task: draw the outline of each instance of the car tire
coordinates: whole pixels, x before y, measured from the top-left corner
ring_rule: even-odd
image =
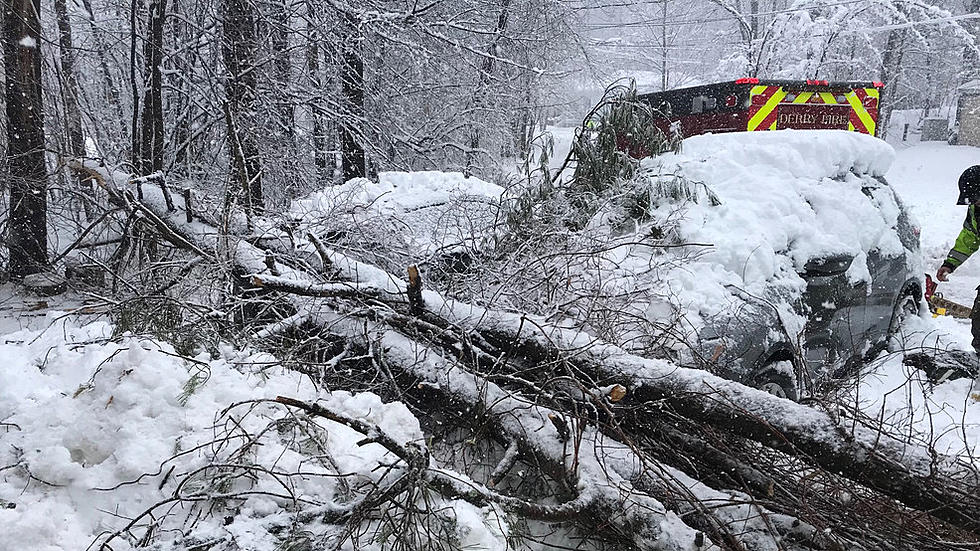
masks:
[[[770,362],[755,379],[756,388],[778,397],[794,401],[798,401],[798,393],[794,377],[786,372],[793,370],[792,362],[788,360]]]
[[[914,289],[910,289],[903,292],[895,303],[887,332],[887,339],[889,340],[896,335],[905,321],[911,317],[920,315],[920,303],[918,294]]]

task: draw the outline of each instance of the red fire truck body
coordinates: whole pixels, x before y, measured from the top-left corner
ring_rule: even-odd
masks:
[[[683,136],[711,133],[774,130],[787,128],[800,129],[841,129],[876,135],[878,118],[881,82],[831,82],[819,80],[799,81],[746,79],[641,95],[637,97],[666,115],[658,125],[665,132],[671,132],[671,126]]]

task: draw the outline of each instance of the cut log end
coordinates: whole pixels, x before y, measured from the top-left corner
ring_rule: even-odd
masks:
[[[407,270],[408,274],[408,279],[407,294],[411,311],[413,315],[419,315],[424,311],[425,307],[424,301],[422,295],[422,280],[418,268],[414,265],[410,265]]]
[[[610,389],[608,393],[608,397],[611,402],[616,403],[623,399],[627,393],[627,388],[622,385],[616,384]]]

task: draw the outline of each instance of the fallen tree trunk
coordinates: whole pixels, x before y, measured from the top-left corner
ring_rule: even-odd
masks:
[[[526,411],[528,403],[507,397],[504,401],[497,401],[491,406],[509,412],[508,422],[500,427],[508,436],[525,440],[539,459],[564,477],[582,480],[584,493],[577,501],[588,505],[591,514],[597,514],[640,550],[659,551],[679,551],[691,549],[712,549],[713,545],[694,545],[704,539],[696,530],[688,526],[660,502],[634,487],[629,481],[605,471],[605,467],[593,461],[583,461],[574,473],[569,471],[565,461],[564,446],[545,414],[532,415],[534,422],[525,426],[514,413]],[[246,273],[271,272],[283,280],[295,283],[295,295],[303,295],[303,282],[312,276],[275,261],[269,262],[265,252],[240,237],[226,235],[200,221],[188,222],[180,198],[171,202],[165,199],[165,189],[144,185],[140,191],[141,200],[126,191],[131,184],[128,176],[89,164],[73,163],[72,167],[96,179],[109,193],[111,198],[131,212],[146,209],[153,215],[152,222],[163,225],[161,236],[182,248],[214,259],[224,250],[238,270]],[[343,281],[331,286],[331,296],[355,299],[373,299],[374,294],[390,300],[398,300],[400,293],[389,294],[385,290],[391,283],[383,271],[365,265],[357,266],[361,278],[380,278],[366,293],[364,286]],[[454,377],[455,398],[466,399],[473,407],[487,404],[478,381]],[[301,313],[284,322],[265,329],[267,335],[285,330],[300,322],[327,321],[313,312]],[[387,331],[388,346],[394,346],[392,339],[397,339],[399,349],[412,347],[412,342],[392,331]],[[416,364],[409,349],[398,363]],[[353,264],[340,255],[334,261],[349,270]],[[352,319],[338,317],[330,325],[352,323]],[[355,338],[358,322],[351,327],[355,334],[340,334],[344,338]],[[433,363],[423,363],[426,369],[432,369]],[[261,285],[263,280],[253,278],[253,283]],[[432,377],[431,384],[438,386],[438,380]],[[328,310],[326,317],[333,317]]]
[[[498,352],[530,362],[549,362],[561,358],[576,366],[579,372],[606,383],[619,383],[630,389],[629,397],[618,405],[632,415],[656,414],[646,404],[668,407],[687,418],[760,442],[766,446],[796,456],[806,457],[809,462],[868,486],[915,509],[925,511],[964,530],[980,535],[980,520],[973,512],[980,509],[980,476],[974,466],[932,453],[922,446],[899,440],[878,430],[858,425],[845,428],[828,414],[698,370],[679,367],[665,361],[634,356],[583,333],[534,320],[529,317],[449,301],[431,291],[425,292],[427,311],[422,317],[444,328],[451,327],[481,335]],[[341,289],[332,284],[321,285],[311,282],[292,282],[279,278],[257,275],[252,278],[267,288],[310,296],[340,296],[353,290],[381,299],[397,296],[398,280],[389,274],[385,279],[396,282],[395,289],[346,285]]]
[[[492,327],[490,331],[481,331],[485,339],[514,354],[541,359],[553,358],[563,353],[582,372],[607,382],[616,382],[630,389],[629,396],[617,405],[635,415],[656,414],[657,408],[666,407],[689,419],[753,440],[773,449],[804,458],[811,463],[877,490],[911,508],[926,512],[967,531],[980,535],[980,520],[974,512],[980,510],[980,477],[975,466],[937,454],[913,442],[902,441],[889,434],[858,424],[846,428],[827,413],[697,370],[679,367],[666,361],[637,357],[580,333],[572,334],[562,328],[535,323],[521,316],[487,312],[478,321],[461,318],[455,322],[480,332],[479,326]]]
[[[643,541],[653,537],[669,548],[690,545],[688,524],[713,535],[714,540],[731,549],[826,549],[841,544],[792,516],[774,513],[744,495],[713,489],[675,469],[652,459],[636,449],[589,426],[581,427],[577,439],[568,423],[582,423],[584,419],[536,405],[533,397],[503,389],[470,372],[456,360],[436,349],[380,324],[365,324],[356,319],[338,318],[325,323],[333,334],[364,341],[362,345],[366,350],[372,337],[383,352],[386,365],[417,378],[420,385],[439,394],[447,408],[456,403],[479,408],[478,414],[488,418],[504,438],[520,443],[523,454],[534,457],[534,463],[548,465],[550,471],[569,478],[577,488],[588,487],[590,492],[597,492],[595,507],[609,513],[617,526],[642,527],[634,536],[640,549],[650,544]],[[654,537],[658,526],[671,526],[670,531]],[[677,523],[684,522],[679,533]]]

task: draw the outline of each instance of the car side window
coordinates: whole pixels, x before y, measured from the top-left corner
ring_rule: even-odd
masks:
[[[900,197],[884,178],[875,176],[875,180],[881,185],[862,187],[862,191],[871,198],[874,199],[873,194],[879,190],[888,194],[898,209],[898,214],[896,223],[894,227],[901,243],[903,247],[909,250],[914,250],[918,249],[919,245],[917,229],[908,209]]]
[[[717,107],[717,99],[713,97],[701,95],[703,96],[694,96],[692,99],[692,114],[698,114],[706,111],[715,110]]]
[[[905,248],[911,250],[915,250],[919,247],[918,234],[916,226],[911,218],[909,211],[902,201],[899,195],[890,188],[888,188],[899,208],[899,214],[896,228],[900,241]]]

